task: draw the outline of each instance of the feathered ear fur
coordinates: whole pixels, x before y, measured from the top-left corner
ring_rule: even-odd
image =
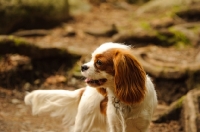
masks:
[[[146,78],[146,74],[143,68],[135,58],[130,54],[132,53],[122,50],[116,50],[114,60],[114,65],[115,73],[114,77],[115,85],[115,93],[117,98],[123,102],[130,105],[132,104],[141,102],[144,98],[146,90],[145,83]]]

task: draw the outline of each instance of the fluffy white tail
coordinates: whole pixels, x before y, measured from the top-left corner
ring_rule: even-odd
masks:
[[[74,124],[76,115],[77,113],[79,102],[83,93],[85,89],[84,88],[73,91],[63,90],[36,90],[26,95],[24,100],[26,105],[31,105],[32,107],[32,114],[34,115],[44,113],[50,113],[51,116],[64,116],[65,120],[65,125],[70,126]]]

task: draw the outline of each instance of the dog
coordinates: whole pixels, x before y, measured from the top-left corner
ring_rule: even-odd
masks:
[[[81,66],[81,72],[85,79],[87,86],[73,91],[63,90],[36,90],[25,96],[25,104],[32,106],[32,114],[34,115],[44,113],[50,113],[51,116],[59,116],[63,117],[63,124],[68,132],[144,132],[148,131],[152,116],[157,105],[157,95],[153,84],[150,78],[146,74],[142,66],[133,55],[130,47],[122,44],[109,42],[103,44],[93,52],[91,60]]]

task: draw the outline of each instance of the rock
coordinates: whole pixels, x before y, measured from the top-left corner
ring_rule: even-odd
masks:
[[[23,88],[24,88],[25,91],[29,91],[31,88],[31,84],[27,82],[28,83],[25,83]]]
[[[21,101],[17,99],[13,99],[10,101],[14,104],[19,104],[20,102]]]
[[[59,75],[54,75],[56,76],[52,76],[48,77],[45,81],[45,84],[48,84],[46,85],[51,84],[64,83],[68,80],[67,79],[65,76]]]
[[[187,132],[199,132],[200,130],[200,114],[199,110],[200,106],[200,89],[195,89],[193,90],[192,90],[187,94],[183,103],[183,109],[182,120],[184,128],[184,131]]]
[[[75,15],[81,14],[86,12],[90,11],[91,7],[90,3],[88,1],[80,0],[67,0],[69,1],[70,9],[70,14]]]
[[[39,85],[41,82],[41,80],[40,79],[36,79],[34,82],[35,85]]]
[[[48,28],[56,25],[64,21],[65,20],[69,19],[69,7],[68,0],[58,0],[60,1],[54,0],[9,0],[9,2],[6,0],[1,0],[0,3],[0,12],[1,16],[0,23],[0,34],[6,34],[19,29]]]
[[[114,24],[110,26],[112,27],[104,28],[105,29],[92,28],[85,30],[85,34],[86,33],[93,36],[100,37],[100,36],[103,37],[110,37],[117,33],[118,33],[118,31],[115,25]]]
[[[76,33],[73,27],[69,26],[67,26],[65,30],[65,34],[64,32],[63,37],[72,37],[76,35]]]
[[[177,9],[177,7],[179,7],[178,9],[182,8],[180,7],[185,7],[187,8],[190,4],[194,4],[200,1],[198,0],[175,0],[177,1],[171,0],[167,0],[169,1],[163,0],[150,0],[150,1],[146,3],[139,8],[138,9],[136,12],[139,16],[140,15],[144,13],[155,13],[160,12],[158,13],[171,9],[169,10],[173,9],[173,7]]]

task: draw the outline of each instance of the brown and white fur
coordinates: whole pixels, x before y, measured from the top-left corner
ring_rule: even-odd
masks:
[[[147,132],[152,116],[157,104],[157,98],[153,83],[146,74],[143,68],[133,55],[131,53],[129,46],[116,43],[104,43],[92,53],[91,61],[81,66],[82,75],[87,79],[85,81],[87,84],[86,88],[82,88],[74,91],[62,90],[37,90],[30,93],[25,97],[25,103],[28,105],[32,105],[32,110],[33,114],[37,114],[50,112],[52,116],[63,116],[63,123],[69,132]]]

